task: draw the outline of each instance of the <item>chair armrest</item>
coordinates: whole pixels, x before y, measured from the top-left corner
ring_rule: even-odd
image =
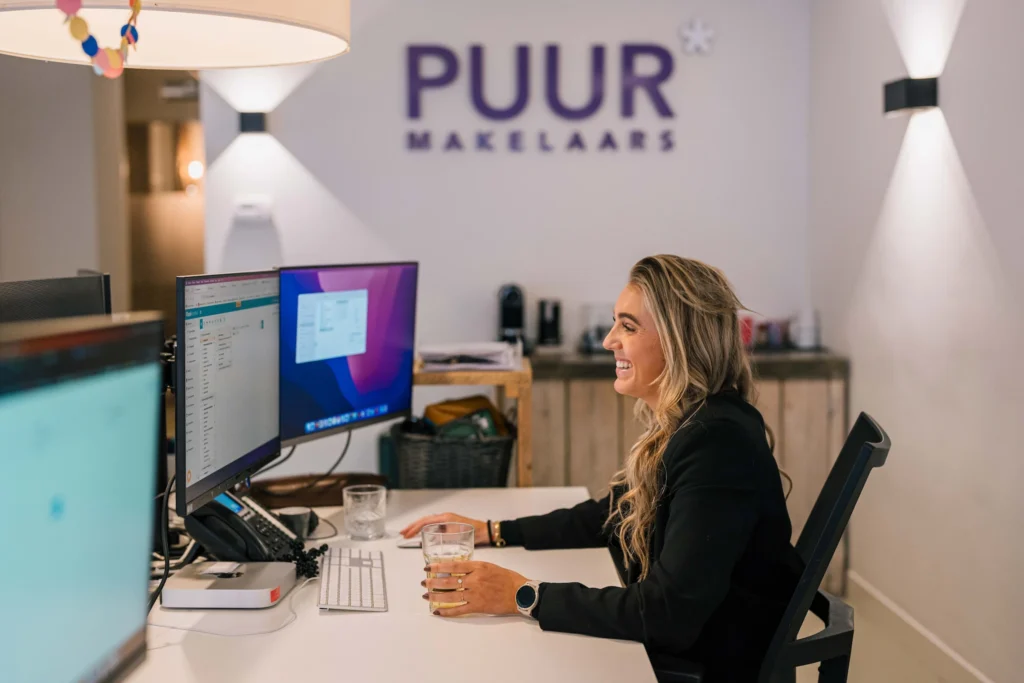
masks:
[[[821,631],[809,636],[795,641],[784,648],[779,660],[786,666],[795,667],[829,660],[839,656],[851,654],[854,630],[854,609],[839,598],[819,589],[813,600],[810,611],[821,619],[826,625]]]

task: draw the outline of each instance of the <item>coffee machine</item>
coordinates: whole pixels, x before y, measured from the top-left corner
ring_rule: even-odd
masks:
[[[613,305],[609,303],[602,304],[588,304],[583,307],[583,317],[584,327],[579,342],[578,351],[583,355],[604,354],[611,354],[603,345],[605,339],[612,329],[614,322],[612,318]]]
[[[538,328],[537,347],[557,348],[562,344],[560,301],[550,299],[544,299],[539,301],[538,310]]]
[[[521,288],[514,284],[505,284],[499,291],[498,297],[499,301],[499,340],[514,344],[521,341],[525,346],[524,319],[525,298]]]

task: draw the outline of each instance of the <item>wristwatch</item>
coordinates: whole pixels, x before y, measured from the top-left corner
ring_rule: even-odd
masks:
[[[539,582],[535,581],[528,581],[516,591],[515,598],[517,608],[519,612],[525,616],[529,617],[533,617],[533,612],[539,601]]]

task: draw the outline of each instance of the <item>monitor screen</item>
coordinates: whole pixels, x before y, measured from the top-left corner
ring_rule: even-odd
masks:
[[[15,342],[9,332],[24,325],[0,327],[0,440],[5,474],[0,479],[0,545],[18,559],[0,562],[4,618],[0,633],[4,681],[117,681],[144,658],[156,460],[153,448],[158,432],[162,372],[159,362],[163,325],[156,314],[134,323],[92,319],[91,328],[67,334],[30,334]]]
[[[278,385],[279,304],[277,272],[267,271],[256,273],[184,277],[178,278],[178,324],[176,410],[176,434],[177,512],[184,517],[256,471],[279,452]]]
[[[280,418],[282,443],[289,445],[354,427],[410,415],[411,410],[418,264],[414,263],[287,268],[281,270]]]

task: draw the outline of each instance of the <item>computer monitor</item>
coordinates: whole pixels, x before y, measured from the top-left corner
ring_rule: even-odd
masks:
[[[176,420],[176,511],[185,517],[264,466],[280,452],[278,403],[279,286],[277,271],[177,277]]]
[[[0,565],[4,617],[0,629],[4,681],[119,681],[145,658],[155,461],[151,456],[158,429],[162,321],[159,314],[146,313],[0,325],[0,447],[4,470],[0,483],[0,543],[6,558]]]
[[[0,282],[0,323],[9,323],[58,318],[110,314],[110,305],[104,276],[99,274],[70,277],[10,282]]]
[[[352,428],[411,415],[418,267],[417,263],[378,264],[285,268],[280,270],[281,296],[280,416],[282,445],[292,445]]]

